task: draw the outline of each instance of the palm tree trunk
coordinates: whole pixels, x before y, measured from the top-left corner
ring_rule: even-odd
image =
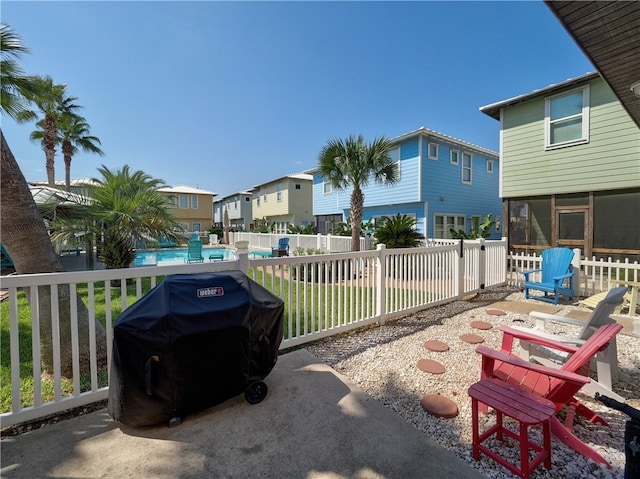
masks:
[[[70,168],[72,159],[72,155],[69,150],[72,148],[69,142],[65,141],[62,146],[62,150],[64,159],[65,167],[65,187],[67,192],[71,192],[70,179]]]
[[[51,115],[47,115],[44,120],[44,145],[46,161],[46,167],[48,186],[55,187],[55,169],[54,165],[55,159],[55,149],[56,127],[55,119]]]
[[[364,194],[358,184],[354,184],[354,185],[351,197],[351,206],[352,234],[352,251],[360,251],[360,236],[363,213]]]
[[[17,274],[30,274],[48,272],[62,272],[63,268],[56,255],[46,230],[45,225],[22,173],[0,129],[1,145],[0,205],[0,235],[3,244],[14,262]],[[53,373],[53,347],[52,338],[51,291],[49,287],[39,287],[39,314],[42,365],[45,372]],[[72,373],[71,348],[71,316],[69,287],[59,287],[58,294],[62,360],[61,367],[63,376],[70,377]],[[81,360],[80,366],[81,372],[89,370],[89,317],[87,309],[82,300],[77,297],[80,356]],[[99,364],[106,364],[106,337],[104,329],[100,323],[96,321],[96,338]]]

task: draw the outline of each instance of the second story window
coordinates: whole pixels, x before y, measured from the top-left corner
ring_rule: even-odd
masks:
[[[191,208],[196,209],[198,208],[198,195],[191,195]]]
[[[324,183],[323,181],[323,193],[326,194],[331,194],[332,192],[332,184],[325,181]]]
[[[398,147],[392,148],[388,153],[390,158],[396,165],[396,177],[397,181],[400,181],[401,177],[401,160],[400,162],[401,155],[401,151],[399,145]]]
[[[494,160],[486,160],[486,169],[487,173],[493,173],[494,171]]]
[[[438,144],[433,143],[429,143],[428,146],[428,158],[433,160],[437,160],[438,158]]]
[[[278,202],[281,202],[282,200],[282,188],[283,188],[281,183],[278,183],[277,185],[277,189],[276,198]]]
[[[585,143],[589,142],[589,86],[582,89],[547,98],[545,102],[545,148],[552,148]]]
[[[469,153],[462,153],[462,183],[472,184],[472,155]]]
[[[450,164],[454,165],[458,165],[459,163],[459,151],[457,150],[451,150],[450,153]]]
[[[179,194],[179,208],[185,208],[183,209],[189,208],[189,195],[185,194]]]

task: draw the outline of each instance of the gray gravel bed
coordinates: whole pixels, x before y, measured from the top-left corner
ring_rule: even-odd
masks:
[[[498,325],[534,326],[534,321],[526,314],[507,312],[502,316],[490,315],[486,312],[492,302],[504,300],[546,304],[533,300],[526,300],[519,290],[508,287],[485,290],[472,301],[459,301],[436,307],[373,327],[319,341],[307,346],[307,350],[351,380],[369,394],[445,447],[458,455],[488,478],[518,477],[484,455],[476,462],[471,456],[471,402],[466,390],[480,378],[480,358],[475,351],[476,346],[462,341],[459,336],[466,333],[478,334],[484,338],[486,346],[499,350],[501,337]],[[624,431],[626,416],[599,403],[589,396],[580,394],[579,399],[606,419],[611,427],[590,423],[577,415],[574,424],[575,434],[602,454],[612,464],[612,470],[585,458],[552,436],[552,470],[548,471],[541,465],[532,475],[532,479],[553,478],[623,479],[624,475]],[[630,381],[614,383],[614,390],[627,399],[627,404],[640,409],[640,338],[618,334],[618,355],[620,370],[630,377]],[[458,405],[459,415],[452,419],[437,418],[421,410],[420,399],[427,394],[440,394],[454,401]],[[420,371],[416,365],[421,358],[433,359],[443,364],[446,369],[443,375],[433,375]],[[503,456],[517,463],[520,452],[508,438],[504,444],[493,443]],[[422,345],[429,339],[444,341],[450,346],[449,351],[442,353],[428,351]],[[489,321],[494,327],[486,331],[475,330],[468,324],[475,320]],[[495,416],[491,411],[487,416],[481,416],[481,431],[493,423]],[[578,330],[572,326],[564,326],[555,331],[569,336],[577,334]],[[557,314],[565,314],[572,309],[583,309],[566,303]],[[533,428],[531,434],[534,440],[541,441],[539,428]]]

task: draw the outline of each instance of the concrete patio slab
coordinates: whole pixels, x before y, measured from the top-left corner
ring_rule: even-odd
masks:
[[[263,402],[251,406],[240,396],[208,410],[186,417],[179,427],[132,428],[116,424],[104,409],[20,435],[1,439],[1,476],[6,479],[25,478],[189,478],[360,479],[424,479],[450,477],[460,479],[480,479],[482,475],[457,456],[442,447],[305,350],[300,350],[280,356],[275,368],[265,381],[269,387],[269,393]]]

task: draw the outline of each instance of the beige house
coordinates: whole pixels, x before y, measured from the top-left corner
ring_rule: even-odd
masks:
[[[205,232],[212,226],[213,218],[213,199],[217,193],[190,186],[180,185],[160,188],[159,191],[168,196],[171,203],[175,209],[174,213],[186,232]]]
[[[289,225],[304,226],[315,223],[313,212],[313,175],[299,173],[284,176],[253,187],[252,200],[252,213],[255,224],[265,220],[270,225],[274,225],[274,234],[286,234]]]

